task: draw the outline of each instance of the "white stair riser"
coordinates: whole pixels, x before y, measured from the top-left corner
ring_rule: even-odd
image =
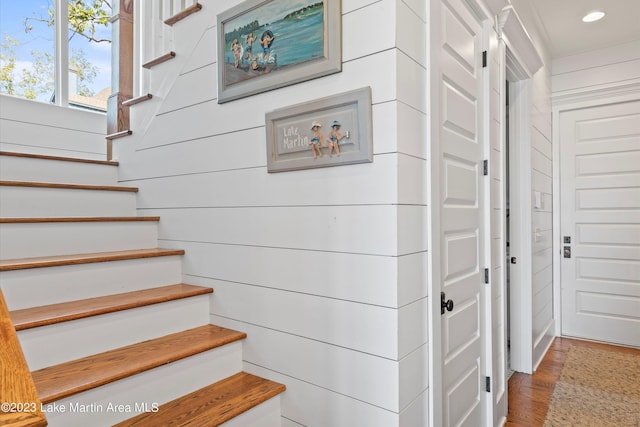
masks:
[[[162,257],[51,267],[0,272],[0,284],[10,311],[30,307],[83,299],[180,283],[182,282],[182,256],[167,256]]]
[[[0,217],[83,217],[136,216],[136,193],[131,192],[70,189],[27,187],[0,186]]]
[[[162,404],[209,385],[241,371],[242,367],[242,342],[235,342],[137,375],[84,392],[56,402],[59,406],[65,408],[66,412],[56,411],[45,413],[50,427],[95,427],[108,426],[135,416],[138,412],[107,411],[109,404],[116,405],[130,405],[133,411],[136,403],[145,403],[151,408],[154,403]],[[72,411],[72,406],[84,405],[88,408],[93,404],[94,412],[84,412]],[[50,409],[45,405],[44,410]]]
[[[40,327],[19,331],[18,336],[30,370],[35,370],[98,353],[197,327],[208,323],[209,294],[149,306]]]
[[[0,180],[74,184],[97,185],[118,185],[118,167],[108,165],[77,162],[7,156],[0,156]]]
[[[9,259],[63,255],[85,253],[141,249],[157,247],[157,222],[50,222],[48,223],[22,223],[0,224],[0,259]]]
[[[225,423],[221,424],[221,427],[245,427],[249,426],[254,427],[282,427],[280,396],[278,395],[243,413]]]

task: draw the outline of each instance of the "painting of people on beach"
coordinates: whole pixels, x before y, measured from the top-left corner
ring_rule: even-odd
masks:
[[[218,63],[219,103],[305,80],[340,70],[339,42],[340,38],[340,17],[339,0],[249,0],[218,16]]]

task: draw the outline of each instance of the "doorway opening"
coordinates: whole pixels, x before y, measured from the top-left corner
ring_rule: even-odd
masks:
[[[505,90],[506,105],[505,121],[505,250],[506,293],[507,361],[508,372],[513,371],[531,373],[533,368],[532,357],[532,290],[531,281],[532,271],[531,260],[532,242],[531,223],[532,219],[531,204],[531,174],[530,117],[531,80],[525,76],[514,71],[507,55],[507,68]]]

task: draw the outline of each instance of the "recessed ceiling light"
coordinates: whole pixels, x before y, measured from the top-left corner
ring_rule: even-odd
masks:
[[[589,13],[582,18],[582,21],[586,23],[593,22],[597,21],[601,19],[605,16],[605,13],[601,11],[595,11],[590,13]]]

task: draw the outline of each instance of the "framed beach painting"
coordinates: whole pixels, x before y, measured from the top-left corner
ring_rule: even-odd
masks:
[[[218,104],[341,71],[341,21],[340,0],[248,0],[218,15],[217,19],[218,53]]]

